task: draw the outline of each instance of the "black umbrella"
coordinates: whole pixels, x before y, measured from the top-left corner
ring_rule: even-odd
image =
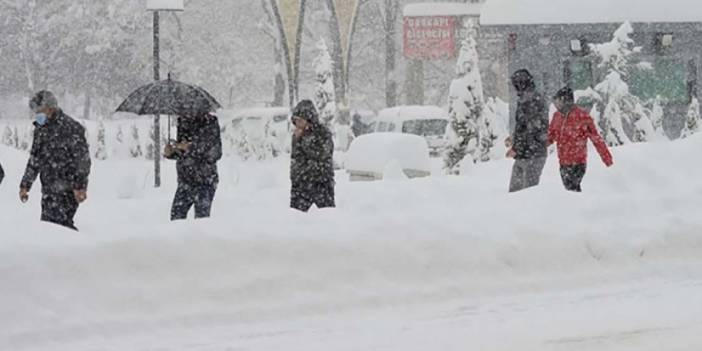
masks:
[[[132,92],[122,104],[117,108],[116,112],[124,112],[133,113],[139,115],[169,115],[169,138],[170,136],[170,116],[175,115],[188,118],[199,117],[222,107],[207,91],[199,87],[172,80],[169,73],[169,78],[165,80],[154,82],[143,86]]]

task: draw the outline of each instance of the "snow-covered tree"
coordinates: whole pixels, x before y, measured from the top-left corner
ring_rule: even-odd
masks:
[[[633,32],[633,28],[629,22],[625,22],[614,32],[612,41],[605,43],[591,45],[593,54],[599,58],[600,62],[599,66],[605,69],[606,73],[604,80],[595,86],[595,91],[602,97],[600,127],[604,138],[610,146],[622,145],[632,141],[626,134],[624,128],[625,121],[634,128],[633,141],[638,142],[649,141],[655,134],[653,126],[639,98],[630,93],[628,85],[625,80],[633,69],[650,69],[650,65],[633,65],[631,61],[633,56],[641,52],[641,47],[636,47],[634,41],[629,37]]]
[[[98,123],[97,142],[95,154],[95,158],[99,160],[103,160],[107,159],[106,133],[104,123],[101,119]]]
[[[323,38],[317,44],[317,48],[319,52],[313,63],[315,68],[316,76],[316,80],[315,97],[314,101],[319,114],[321,123],[334,131],[333,125],[336,119],[338,112],[336,104],[335,91],[333,80],[333,65],[329,51]]]
[[[137,127],[134,123],[131,127],[131,130],[129,144],[129,153],[132,158],[140,158],[143,154],[140,141],[139,132]]]
[[[159,150],[156,150],[154,142],[154,139],[156,135],[156,133],[153,123],[150,127],[149,137],[147,142],[146,149],[146,153],[145,155],[148,160],[153,160],[157,157],[159,157]]]
[[[702,123],[701,119],[700,110],[700,106],[698,98],[693,98],[688,110],[686,117],[685,124],[681,134],[681,138],[686,138],[694,134],[699,132],[701,128],[700,124]]]
[[[471,21],[466,21],[468,33],[462,43],[456,67],[457,76],[451,83],[448,100],[450,121],[449,140],[449,145],[444,157],[444,170],[449,174],[458,174],[460,170],[460,165],[466,157],[470,156],[469,162],[476,162],[488,154],[483,150],[489,150],[491,141],[486,142],[484,146],[481,140],[481,131],[485,131],[487,126],[483,117],[484,106],[482,82],[479,72],[477,46]]]

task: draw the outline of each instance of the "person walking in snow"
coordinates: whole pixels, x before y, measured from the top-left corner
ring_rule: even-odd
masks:
[[[1,185],[4,178],[4,172],[1,162],[0,165],[0,183]]]
[[[548,136],[549,145],[556,143],[560,167],[560,173],[564,185],[567,191],[582,192],[581,183],[586,172],[587,156],[587,139],[591,140],[605,165],[609,167],[613,165],[613,158],[604,140],[599,133],[592,118],[586,111],[575,105],[573,90],[564,86],[553,98],[553,103],[557,109],[549,127]]]
[[[219,180],[217,165],[222,156],[222,147],[220,129],[217,116],[209,113],[199,116],[178,117],[177,139],[175,143],[168,143],[164,149],[164,155],[167,159],[176,160],[178,185],[171,209],[171,221],[186,219],[189,211],[194,205],[195,213],[195,218],[206,218],[210,217],[211,208]]]
[[[311,100],[303,100],[292,110],[292,122],[295,127],[292,143],[292,149],[290,170],[291,188],[291,199],[290,204],[291,208],[306,212],[310,209],[313,204],[320,208],[335,207],[333,156],[334,146],[332,134],[325,126],[320,123],[318,113]]]
[[[30,101],[29,106],[36,115],[33,143],[24,175],[21,181],[19,196],[23,203],[28,201],[30,190],[38,175],[40,177],[42,189],[42,196],[41,205],[42,209],[41,220],[77,230],[74,224],[74,217],[79,207],[87,198],[87,190],[91,164],[90,154],[85,135],[85,128],[79,123],[63,112],[59,107],[56,97],[50,91],[39,91]]]
[[[513,134],[505,140],[508,151],[506,157],[515,158],[509,188],[509,192],[514,192],[538,185],[547,159],[548,108],[543,98],[536,89],[536,85],[532,76],[528,70],[522,69],[515,72],[511,77],[511,81],[517,93],[518,97],[516,112],[516,122]]]

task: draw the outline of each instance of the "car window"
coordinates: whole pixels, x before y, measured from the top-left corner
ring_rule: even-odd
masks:
[[[286,121],[288,118],[288,116],[286,115],[276,115],[273,117],[273,121],[276,123],[278,123]]]
[[[403,124],[402,131],[404,133],[413,134],[421,136],[442,136],[445,134],[448,123],[448,121],[440,119],[432,119],[430,120],[415,120],[407,121]]]

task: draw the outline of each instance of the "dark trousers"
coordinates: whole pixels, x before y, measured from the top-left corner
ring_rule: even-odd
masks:
[[[320,208],[331,208],[335,207],[335,201],[334,184],[327,184],[319,186],[313,187],[310,189],[301,189],[297,187],[293,187],[291,191],[291,198],[290,207],[307,213],[313,204]]]
[[[540,158],[526,159],[519,159],[515,160],[512,171],[512,174],[509,187],[509,192],[515,192],[539,185],[541,176],[546,162],[546,157],[538,157]]]
[[[191,207],[195,206],[195,218],[206,218],[210,217],[211,208],[218,184],[195,184],[179,183],[173,202],[171,210],[171,220],[179,220],[186,219]]]
[[[560,171],[562,180],[565,187],[567,191],[582,192],[581,183],[586,172],[586,164],[578,164],[580,165],[565,166],[561,166]]]
[[[57,224],[77,231],[77,229],[74,224],[74,217],[78,209],[79,205],[72,190],[68,192],[50,193],[42,193],[42,200],[41,204],[42,208],[41,221]]]

